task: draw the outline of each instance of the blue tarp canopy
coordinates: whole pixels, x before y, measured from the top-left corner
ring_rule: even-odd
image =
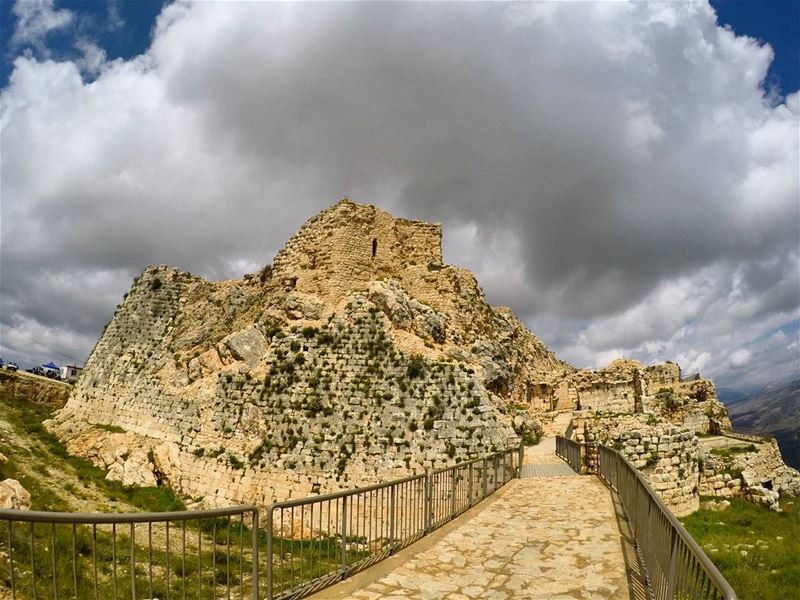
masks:
[[[50,369],[57,370],[60,368],[52,362],[50,362],[42,365],[45,368]]]

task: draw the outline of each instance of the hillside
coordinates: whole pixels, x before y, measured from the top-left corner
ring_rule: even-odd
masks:
[[[775,435],[786,463],[796,468],[800,468],[800,378],[795,380],[774,382],[755,394],[733,402],[728,403],[728,409],[734,426],[746,428],[762,429]]]

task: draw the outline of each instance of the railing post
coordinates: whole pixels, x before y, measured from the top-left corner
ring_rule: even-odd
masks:
[[[487,460],[485,456],[482,460],[482,500],[487,496]]]
[[[393,553],[396,546],[395,536],[396,536],[395,528],[396,494],[396,486],[392,485],[390,488],[390,513],[389,518],[390,540],[390,553]]]
[[[519,450],[518,449],[519,455],[519,462],[518,466],[517,475],[519,477],[521,477],[523,461],[524,461],[524,445],[521,441],[520,443]]]
[[[671,552],[667,578],[667,598],[673,598],[675,594],[676,574],[676,570],[678,550],[678,536],[676,530],[672,529],[672,535]]]
[[[456,468],[453,468],[451,472],[452,473],[451,482],[451,509],[450,514],[451,518],[454,518],[456,511],[456,483],[457,485],[456,476]]]
[[[425,531],[430,533],[432,525],[432,515],[433,511],[432,494],[432,473],[427,471],[425,479]]]
[[[473,463],[469,461],[468,468],[468,482],[467,486],[468,490],[468,505],[470,508],[473,504]]]
[[[266,519],[267,517],[266,530],[266,534],[267,538],[266,543],[266,574],[267,600],[273,600],[273,518],[274,510],[271,505],[267,510]]]
[[[259,518],[258,509],[254,507],[253,512],[252,534],[251,538],[252,546],[252,566],[253,596],[253,600],[259,600],[259,557],[258,538]]]
[[[342,578],[345,574],[347,569],[347,527],[347,503],[348,497],[346,496],[342,498],[342,512],[341,533],[342,535],[341,548],[342,558],[341,556]]]
[[[132,597],[136,599],[136,584],[135,561],[135,524],[130,522],[130,553],[131,569],[130,567],[131,575],[131,589]],[[52,551],[53,555],[53,574],[54,579],[53,584],[54,588],[54,592],[56,592],[55,569],[55,554],[56,550],[55,545],[55,537],[53,537]],[[199,555],[197,560],[200,560]]]

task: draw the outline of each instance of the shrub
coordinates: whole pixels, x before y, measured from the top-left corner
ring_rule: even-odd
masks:
[[[270,278],[272,274],[272,265],[268,264],[263,267],[259,273],[259,278],[262,284]]]
[[[434,420],[429,418],[424,420],[423,426],[424,430],[429,431],[433,429],[434,425]]]
[[[115,425],[107,424],[94,424],[94,428],[114,433],[124,433],[127,431],[123,428]]]
[[[423,374],[425,365],[424,360],[422,356],[418,354],[413,354],[408,364],[407,369],[407,376],[412,379],[418,378]]]
[[[446,448],[446,453],[449,458],[454,458],[456,453],[456,447],[450,442],[448,442]]]

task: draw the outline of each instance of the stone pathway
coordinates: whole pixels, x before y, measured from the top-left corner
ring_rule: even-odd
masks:
[[[611,495],[605,486],[594,476],[520,478],[511,482],[493,496],[427,538],[410,546],[391,558],[315,596],[321,598],[381,599],[462,600],[473,598],[504,600],[521,599],[563,600],[630,599],[622,544]],[[552,464],[527,466],[544,469],[557,466]]]

